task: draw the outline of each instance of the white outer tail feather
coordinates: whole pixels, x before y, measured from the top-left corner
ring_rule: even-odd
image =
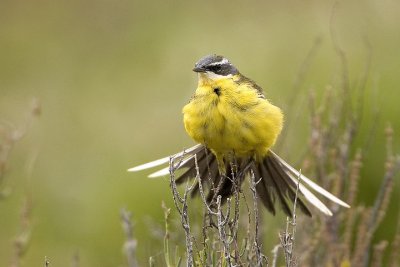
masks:
[[[170,167],[168,166],[156,172],[152,173],[149,175],[147,176],[150,178],[157,178],[169,174]],[[188,161],[194,157],[194,155],[190,154],[190,156],[182,160],[180,164],[181,165],[185,164]]]
[[[169,156],[156,160],[140,165],[133,167],[128,169],[128,172],[134,172],[152,168],[168,163],[169,163],[171,157],[177,158],[182,156],[186,157],[186,155],[190,156],[191,155],[198,152],[197,150],[203,145],[199,144],[198,144],[186,150],[184,150],[180,152],[173,155]],[[157,176],[152,176],[154,177],[158,177],[163,175],[159,175]],[[158,173],[157,171],[156,173],[152,173],[154,174]]]

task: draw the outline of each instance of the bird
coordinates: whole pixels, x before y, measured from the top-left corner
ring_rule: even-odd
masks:
[[[181,184],[199,175],[200,180],[193,188],[192,195],[198,195],[200,185],[208,184],[208,191],[207,202],[211,202],[219,196],[225,201],[234,194],[235,186],[241,186],[246,177],[253,175],[255,180],[255,190],[261,202],[269,212],[275,215],[277,210],[277,202],[287,216],[293,217],[293,204],[296,203],[302,212],[308,216],[312,216],[311,212],[306,203],[310,204],[326,215],[333,216],[332,212],[317,196],[318,194],[339,205],[349,209],[349,205],[320,186],[302,174],[276,154],[272,149],[283,128],[284,118],[282,110],[267,99],[263,89],[252,80],[243,75],[227,58],[221,55],[212,54],[204,57],[197,61],[193,69],[198,75],[198,86],[190,100],[183,108],[183,121],[186,132],[197,144],[178,153],[128,169],[133,172],[162,166],[172,163],[171,159],[180,159],[174,170],[183,170],[175,180],[177,184]],[[149,175],[151,178],[169,175],[170,165]]]

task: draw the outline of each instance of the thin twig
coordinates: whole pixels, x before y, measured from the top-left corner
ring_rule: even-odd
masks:
[[[190,225],[188,211],[188,203],[187,205],[188,193],[194,188],[194,182],[190,187],[187,182],[185,189],[184,195],[182,198],[177,190],[177,186],[175,180],[175,168],[179,168],[173,164],[174,159],[170,157],[170,186],[172,190],[173,195],[174,203],[178,211],[181,216],[181,223],[183,228],[185,232],[186,247],[187,255],[187,266],[193,266],[193,244],[192,237],[190,229]],[[179,161],[182,162],[182,160]],[[197,163],[197,158],[196,161]]]
[[[225,226],[226,226],[229,220],[230,210],[230,198],[227,199],[227,211],[225,217],[223,214],[221,206],[221,199],[222,199],[221,195],[218,195],[217,200],[217,212],[218,228],[220,240],[222,242],[224,250],[224,256],[227,263],[227,266],[232,266],[231,261],[230,248],[230,244],[225,230]]]
[[[371,266],[376,267],[381,267],[382,265],[382,261],[384,252],[388,245],[388,242],[385,240],[382,241],[377,244],[373,246],[373,253],[372,262]]]
[[[123,208],[124,209],[121,209],[120,215],[122,226],[123,229],[126,237],[126,240],[123,247],[123,250],[126,256],[127,262],[129,267],[134,267],[138,266],[136,259],[136,252],[137,242],[133,237],[133,225],[131,220],[132,216],[131,212],[130,212]]]
[[[255,266],[262,266],[262,257],[261,248],[259,242],[259,217],[258,204],[257,206],[258,201],[258,197],[256,191],[256,187],[258,183],[259,183],[261,179],[257,182],[253,171],[251,171],[250,176],[251,177],[250,184],[250,188],[252,192],[253,197],[254,215],[255,234],[254,237],[254,248],[256,253],[257,265]]]

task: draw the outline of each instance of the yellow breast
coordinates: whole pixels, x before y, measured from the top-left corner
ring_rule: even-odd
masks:
[[[260,97],[257,90],[248,83],[241,83],[239,77],[240,74],[233,77],[216,80],[202,79],[200,76],[199,85],[192,99],[183,109],[185,130],[195,141],[205,144],[216,153],[223,155],[233,152],[238,156],[264,156],[275,142],[277,137],[281,131],[283,122],[283,116],[281,110],[277,107],[273,105],[265,99]]]

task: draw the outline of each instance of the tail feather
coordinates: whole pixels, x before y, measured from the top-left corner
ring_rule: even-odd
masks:
[[[268,156],[264,160],[265,163],[273,173],[271,177],[277,177],[275,178],[277,185],[277,187],[282,189],[285,194],[293,203],[296,201],[296,205],[298,205],[302,212],[307,215],[311,217],[312,215],[309,209],[307,208],[299,194],[297,194],[297,201],[296,198],[297,183],[294,183],[287,174],[283,170],[281,164],[277,161],[275,161],[273,157]],[[293,214],[287,214],[290,216]]]
[[[216,199],[216,196],[220,195],[224,201],[234,193],[235,186],[233,182],[235,179],[239,189],[246,176],[251,170],[254,174],[257,182],[256,187],[256,192],[264,206],[273,214],[276,214],[275,201],[277,199],[282,209],[288,216],[292,216],[291,208],[288,202],[292,203],[296,202],[301,211],[306,215],[311,216],[311,212],[304,203],[303,198],[312,205],[327,215],[333,215],[327,206],[312,193],[305,185],[309,187],[330,200],[345,207],[350,206],[336,197],[324,189],[313,182],[308,178],[302,175],[272,151],[269,151],[268,155],[260,161],[256,161],[251,158],[237,160],[234,173],[232,170],[232,166],[229,162],[225,162],[226,169],[226,173],[221,175],[218,166],[218,161],[216,157],[208,148],[203,145],[197,145],[186,150],[164,158],[129,169],[129,171],[137,171],[164,165],[169,162],[171,158],[181,161],[176,168],[176,170],[185,170],[176,179],[176,184],[181,184],[196,176],[197,172],[196,165],[196,159],[201,182],[207,192],[207,201],[210,202]],[[148,177],[155,177],[167,175],[169,171],[169,167],[165,168],[152,174]],[[191,196],[197,195],[199,191],[199,184],[197,183],[194,187]],[[295,193],[298,187],[297,197]]]
[[[276,211],[275,209],[273,200],[271,198],[271,194],[272,193],[268,192],[267,187],[265,183],[265,179],[264,179],[258,166],[253,162],[251,168],[254,174],[256,182],[256,191],[264,206],[274,215],[275,215]]]
[[[134,172],[143,170],[151,168],[160,166],[165,164],[168,163],[171,157],[184,157],[187,155],[193,155],[204,149],[204,145],[198,144],[186,150],[184,150],[180,152],[173,155],[169,156],[156,160],[137,166],[128,169],[129,172]]]
[[[285,199],[284,192],[285,188],[281,186],[278,180],[280,179],[271,167],[269,166],[268,161],[264,160],[263,162],[259,163],[262,172],[262,176],[267,185],[268,185],[273,193],[272,192],[273,197],[275,195],[278,199],[282,209],[285,213],[287,215],[292,217],[292,213]]]
[[[334,202],[344,207],[349,208],[351,207],[346,203],[335,196],[318,185],[312,181],[308,178],[301,174],[301,179],[301,180],[314,190],[325,197]],[[296,170],[290,165],[281,158],[275,153],[272,151],[270,151],[271,155],[272,155],[277,158],[280,163],[284,166],[285,170],[288,174],[293,176],[298,177],[300,176],[300,173]]]

